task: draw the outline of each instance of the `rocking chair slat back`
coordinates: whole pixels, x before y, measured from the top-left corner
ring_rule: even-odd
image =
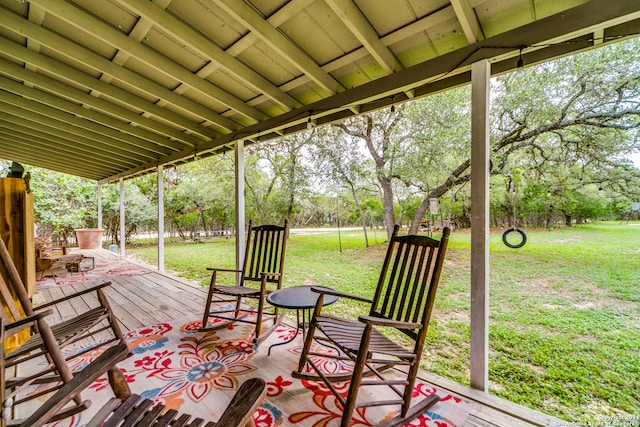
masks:
[[[257,281],[263,280],[260,273],[264,272],[277,273],[283,273],[285,247],[286,243],[285,228],[275,225],[264,225],[256,227],[250,227],[247,245],[247,250],[244,262],[244,280]],[[266,280],[273,283],[281,281],[280,277],[272,276],[268,276]]]
[[[370,312],[371,316],[400,321],[418,323],[424,325],[428,322],[434,302],[441,264],[444,259],[444,251],[440,250],[442,243],[429,237],[413,235],[407,236],[398,236],[395,229],[390,242],[392,249],[387,252]],[[416,341],[419,334],[414,330],[404,330],[402,331]]]

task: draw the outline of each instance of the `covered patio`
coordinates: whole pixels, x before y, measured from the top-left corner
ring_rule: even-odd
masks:
[[[250,0],[152,0],[0,0],[0,157],[97,181],[99,185],[120,184],[120,230],[125,230],[124,180],[146,174],[158,174],[158,218],[163,218],[163,169],[232,150],[236,159],[236,229],[244,230],[244,146],[322,125],[470,83],[473,88],[471,183],[472,203],[471,337],[470,389],[440,378],[424,378],[475,402],[466,425],[558,425],[556,420],[489,395],[489,320],[489,83],[490,77],[639,35],[640,2],[623,0]],[[159,239],[158,271],[146,275],[116,278],[108,294],[127,330],[165,321],[197,316],[204,292],[164,274],[164,241]],[[41,296],[47,299],[64,288],[42,289]],[[57,314],[64,318],[75,315],[73,306]],[[243,244],[239,238],[235,254],[241,263]],[[123,235],[119,254],[127,255]],[[164,222],[158,221],[158,233],[163,236]]]
[[[179,338],[207,343],[206,334],[190,334],[189,330],[177,330],[181,326],[197,322],[206,298],[205,289],[169,274],[152,269],[145,270],[141,268],[130,275],[104,276],[104,280],[110,280],[112,284],[105,292],[125,330],[140,332],[130,335],[130,345],[135,353],[127,367],[136,365],[138,361],[153,357],[153,352],[177,347]],[[429,387],[435,387],[441,397],[450,396],[461,399],[465,408],[456,410],[453,403],[444,403],[440,409],[434,409],[464,422],[460,426],[498,426],[505,427],[528,426],[561,426],[563,421],[514,403],[421,370],[419,380]],[[268,346],[286,340],[293,329],[289,318],[286,325],[279,329],[257,349],[247,352],[246,364],[257,367],[274,391],[278,383],[299,382],[290,375],[297,363],[303,339],[299,336],[290,343],[274,348],[268,356]],[[297,403],[315,414],[294,423],[295,418],[287,419],[287,408],[278,407],[282,412],[281,425],[311,426],[323,417],[331,418],[332,414],[327,408],[314,407],[311,403],[312,390],[295,391]],[[230,400],[232,392],[224,387],[217,387],[200,400],[193,398],[196,403],[190,413],[207,418],[209,411],[219,415],[225,403]],[[46,301],[70,294],[94,283],[90,280],[82,282],[76,272],[73,278],[77,283],[40,288],[35,301]],[[78,250],[73,251],[95,258],[96,262],[104,261],[110,264],[109,270],[118,270],[121,259],[107,250]],[[50,317],[53,323],[73,316],[85,309],[81,303],[62,307]],[[135,393],[153,393],[150,379],[145,379],[141,373],[130,385]],[[163,345],[141,344],[145,329],[168,339],[169,343]],[[99,408],[101,399],[106,399],[107,392],[96,390],[83,396],[94,400],[94,406]],[[276,392],[267,395],[263,407],[278,406]],[[235,380],[240,381],[256,375],[256,371],[235,373]],[[166,391],[165,399],[176,400],[181,396],[188,401],[187,392],[183,395]],[[159,330],[166,331],[171,327],[176,330],[175,334],[160,335]],[[149,345],[150,350],[146,352],[136,351],[137,346]],[[94,303],[90,300],[86,300],[87,307]],[[173,361],[170,367],[175,368]]]

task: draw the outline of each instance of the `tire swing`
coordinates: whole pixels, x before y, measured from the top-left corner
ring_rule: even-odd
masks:
[[[524,246],[527,240],[526,233],[522,229],[515,227],[511,227],[504,231],[502,235],[502,241],[507,247],[516,249]],[[511,243],[508,238],[508,234],[515,233],[519,234],[521,238],[519,242],[515,243]]]
[[[513,226],[505,230],[502,235],[502,241],[507,247],[515,249],[523,247],[527,241],[527,237],[525,232],[521,229],[516,227],[516,210],[517,196],[516,191],[514,191],[513,206]],[[515,242],[509,240],[509,235],[513,236],[513,232],[514,233],[520,236],[519,241]],[[513,182],[509,184],[513,189]]]

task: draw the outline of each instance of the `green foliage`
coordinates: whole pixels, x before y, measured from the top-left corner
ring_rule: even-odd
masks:
[[[96,226],[97,210],[97,187],[95,183],[83,179],[38,168],[26,168],[31,174],[30,186],[34,196],[34,212],[35,222],[40,225],[40,233],[45,235],[56,234],[64,239],[73,233],[74,228],[92,228]]]
[[[124,182],[125,212],[125,239],[127,240],[139,229],[150,229],[157,221],[157,207],[149,198],[144,195],[137,182],[148,183],[147,179],[142,178],[140,182],[138,179],[130,181]],[[102,195],[103,217],[103,224],[106,230],[106,235],[111,237],[111,241],[119,244],[120,236],[120,187],[115,185],[108,185],[103,187]]]

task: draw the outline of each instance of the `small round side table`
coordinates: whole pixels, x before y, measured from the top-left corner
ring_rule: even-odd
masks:
[[[301,329],[304,338],[305,329],[308,323],[311,319],[311,311],[315,306],[320,295],[310,289],[313,287],[333,290],[329,288],[318,286],[295,286],[297,287],[285,288],[272,292],[266,296],[266,301],[273,306],[285,309],[295,309],[297,320],[296,331],[290,339],[279,343],[273,344],[269,347],[268,356],[272,347],[286,344],[292,341]],[[324,295],[323,307],[337,302],[339,297],[332,295]],[[302,324],[300,321],[300,314],[302,311]]]

